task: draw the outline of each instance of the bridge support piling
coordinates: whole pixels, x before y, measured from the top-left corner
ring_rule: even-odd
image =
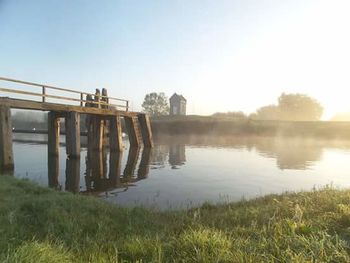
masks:
[[[138,118],[140,125],[141,132],[143,141],[145,147],[153,147],[153,139],[151,127],[149,116],[145,114],[138,114]]]
[[[58,156],[59,154],[59,145],[60,127],[60,121],[59,117],[61,117],[55,112],[52,111],[48,113],[48,154]]]
[[[0,105],[0,170],[13,170],[14,168],[13,152],[12,137],[13,137],[12,130],[11,111],[9,106],[4,105]]]
[[[92,126],[93,125],[92,131],[93,129],[93,150],[96,151],[102,151],[103,143],[103,122],[99,116],[95,116],[94,119]]]
[[[123,150],[122,137],[122,133],[120,116],[114,116],[110,118],[109,123],[110,126],[109,131],[110,152],[118,152]]]
[[[124,118],[126,127],[128,134],[129,139],[131,148],[132,147],[139,147],[140,145],[140,140],[137,134],[137,123],[135,118],[131,116],[125,116]]]
[[[80,156],[80,114],[76,112],[68,112],[66,116],[66,152],[69,158],[79,158]]]

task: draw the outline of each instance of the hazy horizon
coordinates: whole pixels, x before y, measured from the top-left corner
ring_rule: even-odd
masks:
[[[62,1],[20,1],[0,0],[0,76],[10,77],[88,91],[103,87],[109,89],[109,95],[131,100],[133,110],[140,110],[145,94],[151,92],[163,92],[169,97],[175,92],[188,98],[188,114],[209,115],[216,112],[239,111],[250,113],[262,106],[275,103],[282,92],[306,94],[318,100],[326,108],[322,119],[329,119],[337,113],[350,111],[349,98],[350,77],[350,36],[347,32],[350,25],[350,2],[345,0],[327,1],[323,0],[293,1],[165,1]]]

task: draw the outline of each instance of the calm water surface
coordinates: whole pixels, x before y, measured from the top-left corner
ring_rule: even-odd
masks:
[[[132,149],[125,140],[125,148],[122,154],[96,153],[89,153],[83,148],[80,160],[66,160],[64,145],[60,149],[60,159],[47,157],[47,145],[38,143],[47,139],[42,135],[25,135],[15,134],[14,152],[15,158],[15,176],[32,180],[42,185],[70,191],[96,195],[110,202],[125,206],[144,205],[162,209],[177,208],[185,208],[199,205],[207,201],[213,203],[239,200],[243,198],[251,198],[271,193],[279,193],[289,190],[295,191],[306,190],[331,184],[338,188],[350,187],[350,141],[318,140],[290,138],[255,137],[240,137],[164,136],[155,140],[156,146],[152,149]]]

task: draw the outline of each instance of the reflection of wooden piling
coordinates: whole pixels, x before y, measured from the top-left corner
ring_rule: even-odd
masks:
[[[110,171],[109,176],[109,180],[111,184],[110,186],[112,187],[116,187],[120,182],[121,170],[121,164],[123,152],[112,152],[110,153],[109,168]]]
[[[129,139],[131,148],[132,147],[139,147],[140,145],[140,140],[137,134],[137,120],[133,117],[125,116],[124,118],[126,127],[128,134]]]
[[[10,107],[6,106],[0,105],[0,170],[13,170],[14,168],[13,152],[12,139],[12,129],[11,112]]]
[[[66,151],[68,156],[71,157],[79,157],[80,155],[80,117],[79,113],[75,112],[68,112],[66,118]]]
[[[145,114],[139,114],[138,117],[139,122],[143,141],[145,147],[153,147],[153,139],[151,127],[149,116]]]
[[[72,158],[66,160],[66,190],[71,192],[78,193],[80,190],[80,158]]]
[[[109,133],[110,151],[113,152],[117,152],[122,151],[123,147],[122,140],[122,136],[121,121],[119,116],[114,116],[110,118],[109,125],[110,123]]]
[[[48,154],[50,155],[54,155],[58,156],[59,154],[59,146],[60,126],[60,122],[59,115],[55,112],[49,112],[48,115]]]
[[[59,156],[57,155],[48,154],[48,186],[52,188],[58,189],[59,187],[58,176],[59,178]]]
[[[152,148],[148,147],[144,147],[143,150],[140,163],[139,165],[138,174],[137,172],[138,179],[143,179],[147,178],[149,173],[150,167],[151,158],[152,154]]]
[[[132,147],[130,147],[129,150],[127,162],[124,171],[123,176],[124,180],[126,177],[131,177],[134,175],[138,159],[139,155],[140,148]]]

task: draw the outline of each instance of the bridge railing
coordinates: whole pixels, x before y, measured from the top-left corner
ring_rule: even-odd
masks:
[[[41,102],[43,103],[50,102],[46,99],[53,99],[61,102],[59,104],[65,104],[60,101],[63,101],[67,101],[79,103],[81,107],[88,104],[98,108],[114,108],[118,110],[129,111],[129,101],[124,99],[116,98],[102,95],[102,94],[97,95],[92,93],[83,92],[70,89],[62,88],[49,85],[36,83],[13,79],[2,77],[0,77],[0,81],[27,85],[32,87],[39,88],[41,92],[37,91],[29,91],[21,89],[13,89],[0,87],[0,92],[2,92],[20,95],[28,96],[41,97]],[[60,92],[64,92],[77,97],[74,98],[73,96],[67,97],[68,96],[56,95]],[[51,94],[53,90],[55,94]],[[92,98],[92,100],[87,98]]]

